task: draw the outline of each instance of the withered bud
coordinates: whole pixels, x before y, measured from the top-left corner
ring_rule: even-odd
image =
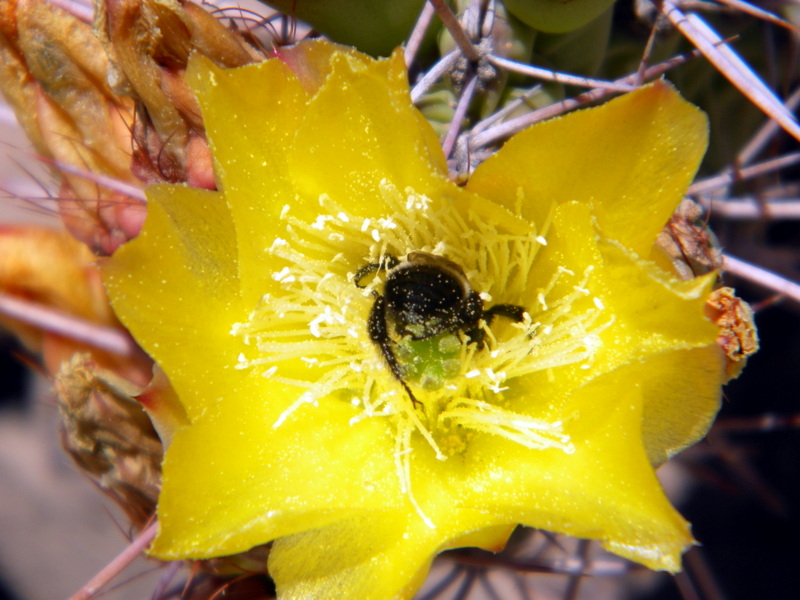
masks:
[[[716,342],[723,349],[726,359],[726,375],[728,380],[736,378],[740,374],[746,363],[747,358],[758,350],[759,343],[752,309],[747,303],[736,296],[734,290],[728,287],[723,287],[714,291],[709,297],[706,303],[706,316],[718,326],[720,332]]]
[[[657,238],[656,244],[662,248],[672,261],[681,278],[688,279],[721,269],[722,263],[718,241],[705,222],[702,208],[691,199],[686,198],[681,203]]]
[[[705,221],[702,208],[691,199],[685,197],[658,237],[656,243],[666,254],[680,277],[688,279],[716,271],[721,272],[723,265],[719,242]],[[722,349],[726,363],[725,370],[726,382],[737,377],[745,366],[747,358],[758,350],[758,339],[752,310],[748,304],[736,296],[734,290],[728,287],[719,287],[710,294],[706,302],[705,314],[719,329],[717,344]]]
[[[61,433],[63,447],[80,469],[119,505],[136,528],[141,528],[154,513],[160,488],[162,445],[147,415],[140,404],[132,398],[141,390],[137,386],[98,366],[89,354],[77,354],[69,361],[64,363],[55,378],[59,410],[62,418]]]
[[[68,13],[42,0],[13,0],[2,4],[0,19],[0,87],[41,157],[53,160],[53,170],[60,181],[58,209],[66,226],[75,237],[100,254],[109,254],[120,244],[138,233],[144,218],[145,208],[141,202],[124,194],[101,186],[90,176],[68,172],[60,167],[67,166],[127,184],[140,185],[130,171],[131,127],[133,120],[133,101],[114,94],[108,83],[108,60],[102,45],[89,26]]]
[[[104,44],[112,63],[112,77],[117,93],[128,95],[137,101],[133,170],[140,179],[149,183],[186,181],[199,187],[214,186],[210,173],[193,171],[205,170],[210,161],[195,161],[197,154],[208,153],[198,147],[198,139],[206,144],[199,107],[184,78],[184,72],[190,55],[194,52],[204,55],[221,67],[234,67],[263,60],[264,56],[235,32],[230,30],[202,8],[192,3],[175,0],[108,0],[96,4],[95,32]]]

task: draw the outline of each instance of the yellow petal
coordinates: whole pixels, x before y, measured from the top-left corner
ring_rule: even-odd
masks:
[[[673,279],[654,264],[638,258],[617,244],[602,240],[600,228],[595,226],[590,204],[567,201],[554,209],[546,237],[549,243],[539,251],[524,297],[511,299],[527,307],[533,320],[569,333],[575,346],[565,346],[561,335],[549,344],[546,336],[539,332],[538,363],[556,362],[568,352],[576,356],[585,353],[586,357],[560,366],[556,376],[544,369],[532,373],[518,384],[524,390],[532,390],[533,400],[523,390],[517,393],[520,403],[536,405],[540,410],[546,405],[555,408],[571,390],[594,378],[623,366],[676,350],[710,346],[716,336],[716,329],[704,315],[705,299],[713,282],[713,275],[686,282]],[[560,318],[550,321],[552,314],[561,314]]]
[[[330,402],[306,408],[276,427],[287,398],[293,400],[298,396],[295,388],[270,382],[256,373],[231,394],[221,398],[218,405],[225,410],[212,410],[187,428],[177,432],[164,464],[164,485],[159,504],[160,532],[153,549],[157,556],[167,558],[186,556],[205,557],[234,553],[279,537],[353,516],[364,510],[382,510],[407,504],[407,499],[400,491],[392,454],[393,441],[383,420],[365,420],[351,426],[347,423],[357,412],[346,403]],[[202,457],[203,468],[196,468],[198,457]]]
[[[269,560],[269,571],[276,581],[281,600],[298,600],[312,598],[316,600],[337,600],[343,598],[357,598],[361,600],[410,599],[423,582],[435,553],[460,545],[452,537],[454,531],[470,531],[491,519],[476,511],[450,509],[448,520],[440,527],[431,530],[414,515],[397,511],[370,513],[320,529],[282,538],[274,543]],[[472,538],[472,542],[481,541],[480,546],[496,550],[502,547],[511,531],[506,527],[491,527],[478,530]]]
[[[315,97],[311,100],[289,156],[290,173],[300,197],[308,202],[312,211],[320,195],[324,194],[347,207],[363,206],[368,199],[381,202],[376,192],[384,179],[390,181],[402,191],[409,187],[425,192],[432,176],[445,177],[447,172],[443,155],[431,127],[412,106],[409,95],[402,53],[396,51],[390,59],[367,64],[341,52],[332,57],[332,72]]]
[[[641,433],[641,392],[638,386],[630,385],[627,371],[623,369],[598,380],[575,392],[571,399],[574,409],[566,426],[575,447],[574,453],[570,454],[555,449],[524,453],[516,445],[498,437],[476,440],[471,452],[474,461],[478,456],[485,466],[472,471],[471,480],[461,487],[456,506],[478,507],[509,520],[552,531],[600,540],[606,548],[653,568],[674,571],[680,570],[680,555],[692,541],[687,525],[665,498],[642,446]]]
[[[606,236],[619,242],[642,256],[647,256],[657,235],[682,197],[696,171],[705,150],[707,141],[707,120],[704,114],[681,98],[668,83],[661,81],[611,101],[604,105],[538,124],[513,137],[502,149],[475,170],[467,186],[471,190],[488,196],[510,208],[521,200],[523,215],[538,225],[546,221],[552,204],[571,201],[591,202],[600,227]]]
[[[724,364],[719,348],[715,344],[706,347],[680,351],[657,357],[640,366],[638,376],[642,378],[644,407],[643,420],[643,440],[650,462],[656,467],[703,437],[710,427],[720,406]]]
[[[189,78],[200,99],[208,129],[220,185],[228,198],[239,238],[240,268],[244,298],[254,302],[274,286],[262,264],[264,249],[285,232],[278,216],[289,206],[293,214],[313,220],[319,212],[319,197],[324,194],[348,208],[362,209],[369,200],[380,202],[378,187],[387,178],[402,190],[409,185],[429,189],[433,180],[438,188],[444,183],[445,161],[432,130],[410,103],[401,52],[382,62],[355,56],[350,52],[339,50],[331,52],[331,73],[313,98],[307,98],[299,80],[278,60],[225,72],[200,59],[191,62]],[[244,116],[259,113],[258,126]]]
[[[264,253],[262,229],[277,221],[283,206],[295,201],[289,177],[286,148],[290,145],[304,109],[306,95],[287,67],[278,61],[271,61],[232,70],[219,69],[206,59],[198,57],[189,63],[187,79],[197,94],[202,109],[213,154],[218,187],[225,193],[238,238],[238,264],[242,297],[245,303],[253,307],[263,293],[269,290],[270,280],[262,262]]]
[[[365,65],[371,64],[372,59],[351,47],[332,43],[323,39],[316,39],[286,47],[274,48],[273,55],[287,65],[309,95],[315,95],[325,82],[332,71],[332,60],[334,55],[344,55]]]
[[[231,326],[242,316],[236,266],[236,241],[231,220],[219,194],[180,186],[155,186],[148,191],[149,205],[145,229],[139,237],[120,248],[111,260],[101,266],[104,282],[113,306],[122,321],[165,371],[192,421],[220,397],[229,394],[238,372],[234,370],[241,350],[239,338],[230,335]],[[215,365],[212,370],[197,365]]]

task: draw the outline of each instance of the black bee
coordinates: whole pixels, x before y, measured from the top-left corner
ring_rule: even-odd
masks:
[[[414,341],[424,340],[442,333],[464,331],[470,343],[476,343],[479,349],[483,347],[485,334],[481,326],[482,319],[488,326],[498,314],[519,323],[524,319],[525,309],[519,305],[499,304],[485,310],[479,294],[472,289],[461,267],[449,259],[420,251],[415,251],[408,254],[404,262],[391,255],[384,255],[381,263],[371,263],[361,268],[354,277],[355,285],[360,288],[363,278],[376,271],[385,270],[387,274],[382,295],[374,290],[375,301],[369,315],[367,327],[370,338],[381,350],[394,376],[405,389],[415,406],[419,403],[403,378],[403,370],[394,352],[391,331],[399,338],[409,338]]]

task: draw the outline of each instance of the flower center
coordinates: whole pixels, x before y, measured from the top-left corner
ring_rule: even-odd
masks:
[[[532,449],[575,451],[564,429],[564,416],[554,417],[536,409],[536,398],[525,398],[530,411],[520,412],[515,398],[507,396],[512,380],[573,363],[589,365],[600,342],[602,304],[597,298],[590,310],[572,311],[574,303],[587,297],[591,270],[577,274],[562,268],[534,286],[536,254],[545,243],[546,225],[541,233],[531,224],[529,232],[512,234],[459,210],[453,197],[433,199],[383,183],[381,194],[386,213],[378,218],[354,214],[325,195],[319,198],[320,213],[312,222],[293,216],[291,206],[284,207],[285,237],[275,239],[268,251],[277,290],[265,295],[245,323],[236,323],[231,333],[242,336],[253,352],[240,358],[239,368],[260,368],[265,377],[298,386],[298,397],[274,424],[277,428],[288,418],[302,418],[301,407],[324,401],[347,401],[356,409],[351,424],[368,417],[391,418],[396,434],[398,475],[411,500],[409,461],[416,431],[441,460],[468,450],[470,435],[496,434]],[[484,311],[496,304],[519,305],[525,311],[521,319],[493,318],[490,327],[483,318],[476,321],[483,337],[481,345],[472,341],[461,320],[429,336],[398,335],[396,323],[387,322],[385,345],[376,335],[376,322],[391,318],[384,313],[376,315],[376,303],[385,300],[386,283],[393,272],[384,266],[388,256],[401,260],[420,252],[445,259],[461,269],[469,290],[479,296]],[[570,292],[552,299],[553,288],[564,289],[564,279],[574,281]],[[367,265],[377,266],[366,280],[356,275]]]

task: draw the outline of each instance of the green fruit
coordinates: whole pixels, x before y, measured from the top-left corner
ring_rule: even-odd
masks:
[[[404,42],[410,33],[421,11],[425,0],[261,0],[262,2],[311,25],[314,29],[336,42],[354,46],[361,51],[376,56],[388,56],[394,48]]]
[[[612,5],[615,0],[504,0],[507,9],[519,19],[530,26],[547,33],[563,33],[577,29],[597,17]]]

